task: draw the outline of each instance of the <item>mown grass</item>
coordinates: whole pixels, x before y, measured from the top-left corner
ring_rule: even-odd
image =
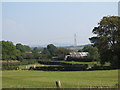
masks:
[[[60,80],[63,88],[77,88],[81,87],[98,86],[108,86],[115,87],[115,83],[116,85],[118,82],[118,70],[109,70],[93,71],[63,71],[65,72],[57,71],[27,71],[28,70],[24,71],[24,70],[22,71],[3,71],[2,76],[2,87],[5,88],[55,88],[55,82],[56,80]]]

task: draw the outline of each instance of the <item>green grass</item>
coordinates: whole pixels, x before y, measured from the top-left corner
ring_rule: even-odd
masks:
[[[2,74],[2,84],[3,88],[34,88],[55,88],[55,82],[56,80],[60,80],[63,88],[75,88],[91,86],[110,86],[115,87],[115,83],[116,85],[118,82],[118,70],[103,70],[99,71],[73,71],[69,72],[65,71],[64,72],[46,71],[3,71]]]

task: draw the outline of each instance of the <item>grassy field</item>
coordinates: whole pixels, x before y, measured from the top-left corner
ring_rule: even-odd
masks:
[[[22,70],[24,71],[3,71],[2,74],[2,87],[5,88],[36,88],[55,88],[55,82],[56,80],[60,80],[63,88],[77,88],[93,86],[108,86],[115,87],[115,83],[116,85],[118,82],[118,70],[112,70],[90,71],[74,71],[69,72],[65,71],[65,72],[43,71],[26,71]]]

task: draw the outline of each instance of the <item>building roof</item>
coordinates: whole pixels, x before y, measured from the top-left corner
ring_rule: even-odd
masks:
[[[90,53],[86,52],[70,52],[70,55],[88,55]]]

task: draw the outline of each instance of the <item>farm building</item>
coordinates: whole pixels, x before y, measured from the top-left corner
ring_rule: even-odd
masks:
[[[87,52],[70,52],[69,55],[66,55],[65,58],[66,61],[68,57],[72,57],[75,58],[73,57],[78,58],[82,58],[88,56],[89,53]]]

